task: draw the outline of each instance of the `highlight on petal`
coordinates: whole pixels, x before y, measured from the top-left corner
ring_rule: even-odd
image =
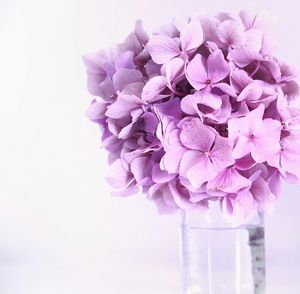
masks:
[[[184,67],[185,63],[183,59],[181,58],[173,58],[173,59],[166,63],[165,66],[166,77],[169,87],[172,87],[172,83],[184,73]]]
[[[100,102],[95,100],[93,100],[88,109],[86,113],[87,117],[92,120],[99,120],[103,118],[105,118],[104,117],[107,107],[108,104],[104,102]]]
[[[240,24],[236,21],[230,20],[226,20],[219,25],[217,29],[217,34],[220,41],[228,46],[230,46],[235,47],[244,45],[246,41],[246,36],[244,30]]]
[[[151,183],[151,172],[152,166],[151,162],[149,158],[144,156],[143,156],[135,158],[132,162],[131,161],[130,168],[132,173],[137,183],[138,184],[142,185],[146,185]]]
[[[220,190],[229,193],[236,193],[240,190],[247,187],[250,187],[252,183],[250,180],[244,177],[240,174],[238,172],[234,167],[229,167],[224,170],[218,174],[215,178],[211,180],[207,183],[206,188],[210,190]]]
[[[207,68],[208,76],[209,80],[213,83],[217,83],[224,79],[228,76],[229,72],[229,67],[227,62],[225,61],[224,56],[221,50],[216,50],[208,57],[207,64]]]
[[[258,85],[254,83],[250,83],[252,84],[247,85],[240,94],[237,98],[237,101],[252,100],[257,100],[261,97],[263,92],[262,93],[262,88]]]
[[[128,95],[120,93],[116,100],[116,101],[107,107],[107,111],[105,112],[106,116],[107,116],[114,119],[118,119],[123,118],[129,116],[131,111],[137,108],[143,104],[143,102],[140,98],[133,95]]]
[[[185,26],[181,32],[180,37],[182,49],[184,51],[188,51],[196,49],[203,43],[204,37],[202,27],[200,21],[197,19],[193,19]]]
[[[207,67],[207,62],[205,58],[199,54],[197,54],[189,63],[187,66],[186,72],[186,76],[189,82],[196,90],[200,90],[206,87],[207,85],[208,78]]]
[[[145,86],[144,87],[141,96],[144,101],[150,102],[162,99],[162,98],[160,95],[161,92],[166,88],[167,84],[167,79],[163,76],[156,76],[149,80]]]
[[[125,189],[133,180],[132,174],[126,170],[124,168],[120,159],[119,159],[112,163],[109,169],[108,176],[107,174],[106,179],[111,186],[117,189]]]
[[[142,73],[137,70],[131,69],[122,69],[124,68],[120,69],[113,75],[113,82],[114,86],[117,91],[121,91],[129,84],[142,81],[143,77]]]
[[[203,154],[199,157],[198,162],[189,169],[188,169],[186,173],[186,177],[190,182],[194,188],[198,189],[199,188],[206,182],[214,178],[218,173],[215,169],[211,161],[208,156],[207,156]]]
[[[146,46],[146,47],[154,62],[158,64],[163,64],[175,57],[179,55],[180,55],[180,51],[176,42],[171,38],[167,36],[161,35],[155,35],[150,38],[150,39]]]
[[[146,31],[144,30],[143,25],[141,20],[137,20],[135,24],[135,27],[134,32],[137,37],[138,40],[144,45],[146,45],[149,39],[149,37]]]
[[[222,104],[222,97],[213,94],[210,92],[198,91],[193,94],[185,96],[181,101],[181,107],[182,111],[188,114],[192,115],[197,114],[201,115],[200,105],[206,106],[212,110],[212,111],[220,109],[220,108]]]
[[[183,145],[190,149],[200,150],[205,152],[210,150],[212,146],[215,139],[215,134],[210,130],[201,122],[199,118],[193,118],[185,121],[181,127],[180,138]]]

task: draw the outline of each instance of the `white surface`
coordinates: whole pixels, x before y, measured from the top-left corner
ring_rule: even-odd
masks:
[[[85,88],[85,74],[81,59],[83,53],[107,47],[111,44],[120,41],[132,30],[135,19],[142,18],[149,30],[168,21],[174,16],[182,17],[204,11],[213,12],[224,9],[229,11],[248,6],[248,1],[180,1],[162,0],[142,1],[138,0],[116,1],[26,0],[1,0],[0,5],[0,95],[1,99],[0,118],[0,294],[60,294],[109,293],[179,294],[177,217],[158,217],[153,205],[139,195],[132,198],[120,199],[109,198],[109,188],[103,179],[106,167],[105,154],[99,150],[99,133],[97,127],[86,120],[84,113],[90,99]],[[300,292],[299,272],[300,249],[299,187],[286,186],[273,218],[268,220],[267,231],[267,245],[269,265],[269,294]],[[254,1],[257,8],[268,8],[282,20],[277,33],[280,55],[300,68],[300,39],[297,34],[300,2],[286,1]]]

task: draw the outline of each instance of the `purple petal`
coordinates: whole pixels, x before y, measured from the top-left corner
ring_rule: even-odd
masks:
[[[244,45],[246,41],[246,37],[243,29],[240,24],[236,21],[228,20],[226,20],[219,25],[217,29],[217,34],[220,41],[228,46],[234,46],[232,47]]]
[[[217,96],[221,99],[222,102],[221,107],[213,112],[205,114],[204,116],[211,119],[215,122],[217,122],[221,124],[226,123],[227,123],[229,118],[230,118],[232,109],[230,101],[229,96],[225,94],[220,97],[221,96]]]
[[[262,58],[260,54],[251,48],[246,46],[243,46],[243,47],[236,49],[232,50],[229,54],[234,63],[240,67],[245,67],[251,63],[252,61],[261,60]]]
[[[221,50],[216,50],[208,57],[207,64],[208,77],[211,81],[213,83],[217,83],[219,82],[228,76],[229,72],[229,68],[228,64],[225,60],[223,54]]]
[[[167,84],[167,79],[163,76],[156,76],[149,80],[143,89],[142,94],[142,98],[144,101],[151,102],[152,102],[163,99],[161,95],[158,95],[166,88]]]
[[[198,157],[198,163],[197,163],[189,168],[186,173],[186,177],[190,182],[193,186],[196,189],[201,188],[202,184],[214,178],[218,173],[215,169],[209,157],[202,153],[202,155]]]
[[[240,11],[239,15],[246,30],[252,29],[254,24],[255,24],[255,20],[256,16],[252,11],[248,10],[243,10],[241,11]]]
[[[203,157],[203,153],[197,150],[187,150],[183,155],[180,163],[179,172],[180,175],[185,178],[187,177],[187,171],[194,165],[198,162],[199,158]]]
[[[131,51],[126,51],[122,53],[116,58],[115,62],[115,66],[116,70],[118,70],[122,68],[125,69],[135,69],[136,67],[133,61],[134,53]]]
[[[238,97],[237,100],[238,101],[242,101],[246,100],[253,101],[258,100],[262,95],[262,89],[258,84],[252,83],[245,87]]]
[[[159,163],[158,165],[157,163],[153,165],[152,174],[152,180],[156,183],[166,183],[172,180],[175,176],[175,174],[171,174],[165,171],[160,169]]]
[[[249,140],[247,137],[241,136],[243,137],[240,137],[232,152],[232,154],[235,159],[239,159],[251,153],[252,149],[252,147],[250,143],[249,144]],[[260,162],[262,162],[261,160]]]
[[[236,93],[235,89],[230,85],[226,83],[218,83],[213,86],[219,89],[225,93],[226,94],[227,94],[232,97],[236,97],[237,96]]]
[[[204,39],[202,27],[200,21],[196,19],[195,19],[185,26],[181,32],[180,37],[182,49],[184,51],[188,51],[196,49],[202,44]]]
[[[107,107],[108,104],[104,102],[100,102],[95,100],[93,100],[88,109],[86,113],[87,117],[92,120],[99,120],[103,118],[105,118],[104,117]]]
[[[210,130],[197,118],[193,118],[189,120],[187,120],[183,123],[180,135],[180,137],[182,144],[188,148],[198,150],[204,151],[205,152],[210,150],[215,138],[215,134]]]
[[[145,46],[149,39],[149,37],[146,31],[144,30],[143,25],[141,20],[137,20],[135,24],[135,28],[134,33],[139,41]]]
[[[149,188],[149,192],[150,198],[151,200],[155,201],[156,204],[158,209],[159,214],[167,214],[176,212],[178,209],[178,207],[174,200],[168,184],[154,184]]]
[[[198,109],[198,105],[203,105],[207,106],[212,109],[215,110],[220,108],[222,104],[222,99],[220,96],[213,94],[210,92],[197,91],[194,94],[185,96],[181,101],[181,109],[186,113],[192,115],[197,114],[197,113],[201,115],[199,110]]]
[[[183,147],[179,146],[175,146],[172,148],[168,149],[164,156],[163,157],[161,163],[162,168],[163,168],[170,173],[178,173],[179,167],[180,162],[183,155],[186,150]]]
[[[232,86],[233,86],[237,93],[240,93],[245,87],[251,83],[252,83],[253,79],[250,77],[246,71],[238,69],[235,69],[231,74],[230,78],[230,82]]]
[[[178,186],[175,181],[173,181],[169,183],[169,188],[173,196],[174,201],[175,201],[178,206],[179,207],[183,209],[187,209],[191,208],[195,206],[195,204],[189,201],[190,196],[187,189],[181,188],[179,191]]]
[[[144,113],[141,117],[143,119],[144,127],[144,131],[148,133],[155,134],[159,122],[157,117],[154,113],[147,111],[149,112]]]
[[[234,162],[232,155],[231,145],[229,140],[220,136],[216,136],[214,145],[210,152],[210,158],[213,164],[216,171],[219,172],[225,168],[233,164]]]
[[[260,52],[260,51],[262,47],[263,36],[261,31],[252,29],[246,32],[247,37],[246,46],[256,52]]]
[[[114,74],[113,79],[113,83],[116,90],[121,91],[129,84],[142,81],[143,77],[142,73],[140,71],[131,69],[120,69]]]
[[[253,149],[251,150],[251,154],[254,160],[258,162],[263,162],[273,155],[279,152],[280,148],[279,139],[280,141],[281,127],[281,122],[271,119],[266,119],[263,121],[263,125],[259,132],[254,135],[255,137],[253,141]]]
[[[150,38],[149,42],[147,43],[146,47],[153,60],[158,64],[163,64],[175,57],[181,54],[177,44],[172,38],[162,35],[154,35],[154,36]]]
[[[235,162],[235,167],[240,170],[247,170],[254,166],[256,163],[249,153],[248,155],[238,159]]]
[[[167,62],[165,66],[166,66],[165,71],[166,69],[166,75],[167,81],[170,87],[171,87],[173,81],[181,75],[183,74],[184,70],[184,60],[181,58],[175,58]]]
[[[111,117],[109,118],[117,119],[124,118],[130,115],[130,113],[132,110],[137,108],[143,104],[143,102],[140,98],[133,95],[126,95],[121,93],[117,98],[117,100],[113,103],[107,107],[106,116]]]
[[[182,112],[180,106],[180,99],[178,98],[174,98],[170,100],[159,104],[155,104],[154,109],[155,112],[158,113],[158,117],[165,116],[173,117],[174,119],[179,120],[182,116]]]
[[[239,174],[235,168],[231,167],[232,168],[227,168],[220,173],[213,179],[208,182],[206,187],[210,190],[220,190],[229,193],[235,193],[242,189],[243,188],[250,187],[252,183],[251,181]]]
[[[233,208],[232,220],[235,225],[238,225],[246,222],[252,218],[256,214],[257,210],[257,205],[255,201],[251,192],[247,191],[242,193],[242,192],[238,193],[234,201]]]
[[[119,159],[112,163],[110,167],[108,174],[106,178],[109,184],[113,187],[117,189],[123,189],[127,187],[133,180],[133,178],[131,174],[126,170],[124,168],[120,159]]]
[[[282,168],[286,171],[295,175],[299,180],[300,178],[300,152],[299,154],[300,146],[300,141],[289,140],[288,143],[283,146],[283,149],[281,153],[281,162]]]
[[[262,209],[265,213],[269,215],[272,213],[274,206],[275,197],[274,196],[271,192],[269,188],[268,183],[265,181],[260,177],[255,181],[254,181],[250,190],[253,196],[253,197],[258,205],[258,207]]]
[[[274,196],[278,198],[280,194],[281,190],[281,184],[280,173],[276,170],[274,169],[273,173],[269,179],[269,186],[270,190]]]
[[[132,173],[138,185],[146,185],[150,183],[151,183],[151,175],[152,165],[150,159],[147,157],[137,157],[131,162],[130,167]]]
[[[130,196],[136,194],[139,190],[139,188],[137,187],[135,182],[134,181],[128,185],[125,189],[117,191],[113,191],[111,194],[111,196],[118,197],[125,197]]]
[[[199,54],[197,54],[189,63],[187,66],[186,72],[186,76],[190,84],[197,90],[204,89],[207,85],[208,76],[207,73],[207,62],[205,58]]]

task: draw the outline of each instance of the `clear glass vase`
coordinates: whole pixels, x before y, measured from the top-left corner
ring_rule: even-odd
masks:
[[[227,222],[222,214],[219,206],[215,205],[205,212],[193,211],[182,211],[181,240],[181,256],[182,276],[183,294],[265,294],[265,256],[264,225],[263,214],[259,214],[246,224],[239,226],[234,226]]]

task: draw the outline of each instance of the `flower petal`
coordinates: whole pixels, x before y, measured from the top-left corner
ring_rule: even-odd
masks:
[[[161,164],[161,168],[164,169],[170,173],[178,173],[180,162],[185,151],[187,150],[180,146],[175,146],[172,148],[168,149],[164,156],[162,157]]]
[[[152,165],[150,160],[149,157],[147,157],[141,156],[143,157],[138,157],[132,160],[130,167],[132,173],[138,185],[146,185],[150,183],[151,183],[151,175]]]
[[[158,95],[166,88],[167,84],[167,79],[163,76],[155,76],[147,82],[143,89],[142,94],[141,96],[144,101],[151,102],[152,102],[163,99],[161,95]]]
[[[261,60],[262,58],[260,54],[251,48],[246,46],[243,46],[243,47],[232,50],[229,54],[234,63],[240,67],[245,67],[251,63],[252,61]]]
[[[201,115],[201,114],[198,108],[198,105],[203,105],[207,106],[213,110],[215,110],[220,109],[220,108],[222,104],[222,99],[221,97],[210,92],[209,92],[198,91],[193,94],[185,96],[181,101],[181,109],[186,113],[192,115],[197,114]]]
[[[120,69],[113,75],[113,82],[114,86],[117,91],[121,91],[129,84],[142,81],[143,77],[142,73],[140,71],[132,69],[122,69],[124,68]]]
[[[237,96],[236,93],[235,89],[230,85],[226,83],[217,83],[219,84],[215,84],[214,87],[219,89],[225,93],[226,94],[227,94],[232,97],[236,97]]]
[[[251,83],[243,89],[243,90],[237,98],[237,101],[245,101],[243,100],[253,101],[257,100],[261,97],[263,92],[261,87],[255,83]]]
[[[187,150],[183,155],[181,160],[179,169],[179,173],[181,176],[186,178],[187,176],[187,171],[194,165],[198,162],[199,158],[203,157],[203,153],[197,150]]]
[[[183,188],[179,189],[177,183],[174,181],[173,181],[169,183],[169,188],[173,196],[173,198],[175,202],[178,206],[179,207],[183,209],[188,209],[196,206],[195,205],[193,202],[189,201],[190,196],[188,190],[182,187]]]
[[[219,136],[216,136],[214,145],[210,152],[210,158],[215,169],[218,172],[231,165],[235,162],[234,161],[232,157],[232,153],[230,141],[226,138],[222,137],[218,135]]]
[[[181,30],[180,38],[182,49],[184,52],[196,49],[203,43],[204,37],[202,27],[200,21],[196,19],[194,19],[184,27],[182,31]]]
[[[180,55],[180,51],[176,42],[171,38],[167,36],[163,35],[154,35],[154,36],[150,38],[149,42],[147,43],[146,47],[154,62],[158,64],[163,64],[175,57],[179,55]]]
[[[117,189],[123,189],[125,188],[132,182],[133,178],[131,174],[131,173],[124,169],[124,168],[120,159],[119,159],[110,165],[110,166],[108,174],[106,178],[106,179],[111,186]]]
[[[238,225],[246,222],[250,220],[256,214],[257,210],[257,206],[256,202],[253,197],[252,193],[250,191],[247,191],[243,192],[239,192],[233,202],[233,207],[232,222],[236,225]]]
[[[165,67],[167,81],[170,87],[171,87],[173,81],[177,78],[183,74],[184,70],[184,60],[181,58],[174,58],[165,64],[166,68]]]
[[[186,177],[190,182],[195,189],[197,189],[201,187],[203,183],[204,183],[214,178],[218,173],[213,166],[213,165],[209,157],[203,154],[203,155],[198,157],[198,163],[197,163],[188,169],[186,173]]]
[[[204,89],[207,85],[208,76],[207,75],[207,62],[205,58],[199,54],[197,54],[189,63],[187,66],[186,72],[186,76],[190,84],[197,90]]]
[[[226,20],[219,25],[217,29],[217,34],[220,41],[228,46],[234,46],[232,47],[244,45],[246,41],[246,37],[243,29],[241,25],[236,21],[230,20]]]
[[[228,64],[225,60],[222,51],[218,49],[219,50],[214,51],[208,58],[207,63],[207,69],[209,81],[210,79],[212,83],[217,83],[224,79],[228,76],[229,72],[229,68]]]
[[[171,174],[166,171],[162,170],[161,169],[159,165],[157,163],[153,165],[152,172],[152,180],[156,183],[166,183],[172,180],[175,176],[175,174]]]
[[[106,116],[114,119],[118,119],[127,117],[133,109],[137,108],[143,104],[143,102],[140,98],[133,95],[128,95],[120,93],[116,101],[107,107],[107,110],[105,114]]]
[[[104,117],[107,107],[108,104],[104,102],[100,101],[93,100],[88,109],[86,113],[87,117],[92,120],[99,120],[103,118],[105,118]]]
[[[232,168],[227,168],[218,174],[215,178],[211,180],[207,183],[206,188],[210,190],[220,190],[229,193],[235,193],[242,189],[243,188],[250,187],[252,183],[251,181],[239,174],[235,168],[231,167]]]
[[[234,88],[237,93],[240,93],[245,87],[251,83],[252,83],[253,80],[246,71],[238,69],[235,69],[231,74],[230,78],[230,82],[231,84]]]
[[[199,118],[193,118],[185,121],[182,126],[180,134],[180,137],[182,144],[188,148],[196,150],[200,150],[205,152],[210,150],[213,143],[215,139],[215,134],[207,127],[201,122]]]
[[[259,208],[261,208],[266,214],[271,215],[272,212],[274,208],[274,203],[275,199],[274,195],[271,192],[269,188],[268,183],[261,177],[260,177],[255,181],[254,181],[250,190]]]
[[[290,140],[288,144],[287,144],[283,147],[283,151],[281,153],[281,162],[282,168],[286,171],[295,175],[299,180],[300,178],[300,152],[299,154],[300,146],[300,140],[296,141]]]

